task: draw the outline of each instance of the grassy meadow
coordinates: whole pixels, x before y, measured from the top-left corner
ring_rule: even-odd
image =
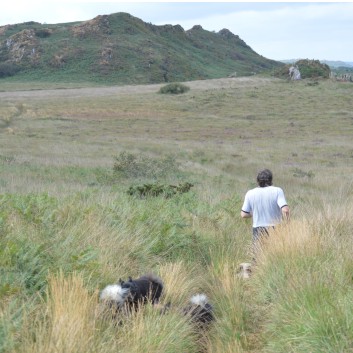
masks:
[[[161,85],[107,87],[39,85],[26,85],[26,90],[16,82],[0,84],[0,352],[59,353],[119,352],[124,353],[156,352],[259,353],[353,353],[353,100],[353,84],[328,80],[288,82],[284,80],[257,76],[184,82],[191,90],[181,95],[158,94]],[[240,219],[240,210],[245,192],[254,186],[257,171],[266,167],[274,172],[274,185],[283,187],[291,210],[291,223],[277,227],[261,250],[251,278],[245,281],[237,275],[239,263],[251,261],[251,221]],[[161,276],[165,284],[162,303],[172,302],[171,310],[164,316],[149,305],[131,317],[122,317],[123,324],[117,327],[107,318],[98,302],[99,290],[121,278],[136,277],[147,272],[153,272]],[[200,335],[180,312],[192,295],[205,292],[215,308],[216,321],[206,335]],[[190,191],[169,197],[157,196],[138,197],[127,193],[128,188],[146,184],[177,185],[186,182],[194,184]]]

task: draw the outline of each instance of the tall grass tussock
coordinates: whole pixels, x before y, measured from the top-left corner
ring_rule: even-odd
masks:
[[[219,353],[353,353],[353,228],[352,133],[351,84],[327,80],[309,86],[307,81],[290,82],[264,77],[238,78],[187,82],[190,92],[174,96],[157,94],[159,86],[109,87],[56,90],[0,91],[0,171],[0,353],[102,352]],[[241,219],[240,210],[245,192],[256,185],[256,173],[265,166],[273,171],[275,184],[284,189],[291,211],[291,220],[275,228],[257,251],[250,278],[240,278],[238,271],[239,263],[252,262],[251,221]],[[99,292],[107,285],[130,276],[134,278],[149,272],[156,273],[165,283],[159,307],[171,306],[164,313],[149,303],[130,315],[121,314],[118,320],[109,319],[99,301]],[[205,332],[200,332],[182,312],[192,295],[205,293],[214,307],[215,320]],[[187,185],[192,185],[187,192],[160,193],[141,195],[129,191],[144,185]]]

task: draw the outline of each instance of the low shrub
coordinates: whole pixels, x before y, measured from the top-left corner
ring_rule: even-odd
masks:
[[[180,83],[171,83],[167,85],[160,88],[159,93],[164,94],[181,94],[186,92],[190,90],[190,87],[187,86]]]
[[[35,31],[35,35],[40,38],[46,38],[50,36],[52,32],[51,30],[47,28],[42,28],[44,29],[36,29]]]
[[[167,198],[171,197],[177,194],[185,193],[189,191],[193,185],[192,183],[186,182],[178,185],[165,185],[156,183],[152,184],[146,184],[142,185],[132,186],[127,191],[129,195],[134,195],[142,198],[150,196],[158,196],[162,195]]]
[[[4,62],[6,63],[0,63],[0,78],[3,78],[13,76],[19,71],[19,68],[14,64]]]
[[[321,63],[319,60],[312,60],[305,59],[295,62],[298,67],[300,72],[303,79],[308,78],[316,78],[320,77],[325,78],[329,78],[331,72],[330,67],[326,64]]]
[[[298,66],[302,79],[319,78],[329,78],[331,70],[329,66],[320,62],[319,60],[313,60],[303,59],[299,60],[293,64],[288,64],[280,67],[275,70],[274,75],[276,77],[289,79],[289,68],[294,65],[294,66]]]
[[[306,177],[309,178],[309,179],[314,177],[315,176],[314,172],[313,172],[310,170],[307,172],[304,171],[299,168],[295,168],[294,170],[293,168],[293,176],[295,177],[302,178]]]

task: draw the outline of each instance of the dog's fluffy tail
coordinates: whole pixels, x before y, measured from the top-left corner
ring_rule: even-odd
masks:
[[[152,273],[148,273],[140,277],[140,279],[147,279],[149,281],[154,283],[158,285],[162,288],[164,287],[163,282],[161,278],[156,275]]]
[[[122,288],[120,284],[115,284],[113,285],[109,285],[104,288],[101,292],[99,297],[101,301],[106,301],[115,302],[118,306],[122,306],[124,304],[127,293],[128,295],[129,289],[123,288]]]
[[[195,294],[197,295],[193,295],[190,300],[191,304],[203,307],[205,307],[208,302],[209,302],[207,296],[204,294]]]
[[[139,278],[141,279],[139,280],[147,281],[149,284],[149,288],[146,293],[150,298],[153,304],[154,304],[158,303],[163,291],[164,287],[164,285],[162,279],[156,275],[152,273],[148,273]]]

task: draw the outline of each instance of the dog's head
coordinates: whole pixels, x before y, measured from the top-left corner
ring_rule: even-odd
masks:
[[[112,304],[114,304],[118,307],[124,306],[123,305],[128,295],[130,289],[124,288],[119,284],[115,284],[113,285],[109,285],[104,288],[101,292],[99,297],[100,301]]]
[[[192,305],[204,307],[208,303],[208,299],[206,295],[204,294],[196,294],[191,297],[190,302]]]
[[[127,290],[129,292],[136,290],[137,285],[135,280],[132,279],[132,277],[128,277],[128,281],[124,281],[121,279],[119,279],[119,284],[122,288],[123,289]]]
[[[154,275],[145,275],[133,280],[130,276],[127,281],[122,281],[120,278],[119,283],[122,288],[128,291],[127,300],[129,302],[135,304],[142,302],[146,303],[150,301],[154,304],[158,303],[158,302],[163,290],[163,284],[162,280],[158,277]]]
[[[248,278],[250,277],[252,272],[251,267],[251,263],[242,263],[239,265],[239,269],[238,272],[240,276],[240,277],[244,278]]]

